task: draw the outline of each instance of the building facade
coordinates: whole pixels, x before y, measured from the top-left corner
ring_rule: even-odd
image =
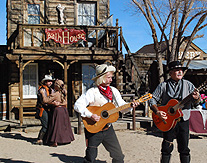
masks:
[[[137,66],[139,67],[139,71],[141,75],[141,77],[146,81],[143,86],[141,82],[141,81],[136,72],[134,66],[131,62],[128,56],[126,54],[125,58],[128,68],[132,70],[130,72],[133,83],[135,83],[137,88],[139,88],[138,93],[139,91],[141,95],[142,94],[146,92],[153,92],[153,91],[157,86],[159,84],[158,73],[156,58],[156,55],[153,44],[149,44],[144,46],[135,53],[133,55],[136,61]],[[206,73],[207,59],[207,54],[201,49],[196,45],[192,42],[185,57],[185,66],[189,60],[190,62],[189,69],[187,72],[184,77],[194,83],[196,87],[200,85],[206,78],[207,72]],[[166,56],[167,55],[166,48],[166,44],[163,42],[161,46],[161,50],[163,55],[163,60],[164,76],[165,80],[168,77],[166,71],[167,67]],[[185,41],[181,46],[178,55],[178,60],[181,59],[185,46]],[[196,62],[193,61],[198,61]]]
[[[7,45],[1,55],[3,57],[1,65],[7,66],[0,71],[4,71],[4,76],[1,80],[4,84],[1,93],[5,92],[7,95],[7,118],[11,119],[15,117],[15,110],[17,110],[20,120],[23,120],[23,116],[29,115],[32,108],[35,108],[37,97],[37,91],[45,74],[50,74],[55,78],[61,79],[65,82],[68,92],[68,107],[70,115],[73,116],[73,105],[76,99],[85,91],[92,86],[93,82],[91,79],[95,74],[95,65],[103,63],[107,60],[111,61],[117,68],[119,66],[120,52],[118,45],[120,40],[119,37],[120,28],[117,19],[116,26],[113,26],[113,16],[110,16],[110,0],[24,0],[7,0]]]

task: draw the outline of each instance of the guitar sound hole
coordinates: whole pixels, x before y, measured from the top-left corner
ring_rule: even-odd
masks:
[[[107,118],[109,116],[107,111],[102,111],[102,116],[103,118]]]
[[[175,110],[172,108],[170,108],[170,112],[171,114],[175,113]]]

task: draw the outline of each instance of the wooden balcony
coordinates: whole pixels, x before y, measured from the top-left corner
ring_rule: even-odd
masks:
[[[37,55],[42,55],[38,59],[44,60],[49,59],[51,54],[57,58],[52,58],[54,59],[63,58],[66,54],[68,60],[73,59],[81,59],[86,60],[91,59],[91,55],[98,58],[104,55],[108,56],[115,55],[118,53],[119,35],[119,29],[122,27],[114,26],[116,27],[110,26],[73,26],[61,25],[39,24],[18,24],[17,29],[13,33],[8,40],[8,46],[9,54],[7,54],[7,57],[12,60],[18,60],[19,54],[26,55],[24,59],[33,60],[37,59]],[[85,36],[86,40],[79,39],[77,43],[65,44],[57,43],[51,39],[48,42],[45,29],[50,30],[56,30],[58,29],[63,30],[67,29],[68,30],[73,29],[78,30],[82,30],[85,32]]]

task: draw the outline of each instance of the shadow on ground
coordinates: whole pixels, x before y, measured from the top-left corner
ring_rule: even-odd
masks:
[[[82,163],[84,159],[82,158],[84,157],[74,156],[68,156],[64,154],[51,153],[52,157],[58,157],[60,161],[61,159],[62,162],[73,163]],[[96,162],[94,163],[106,163],[106,161],[96,160]]]
[[[0,158],[0,162],[3,163],[33,163],[31,162],[26,161],[16,160],[8,159]]]
[[[25,137],[18,133],[0,133],[0,137],[13,139],[22,140],[32,143],[37,139],[35,138],[31,138]]]

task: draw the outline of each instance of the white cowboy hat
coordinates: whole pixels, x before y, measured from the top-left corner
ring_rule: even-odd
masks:
[[[116,68],[114,66],[106,64],[105,62],[104,64],[98,65],[96,67],[96,77],[92,78],[92,80],[96,80],[98,78],[102,76],[108,72],[115,72],[116,70]]]
[[[45,75],[44,79],[42,79],[42,83],[45,81],[54,81],[54,80],[51,75]]]

